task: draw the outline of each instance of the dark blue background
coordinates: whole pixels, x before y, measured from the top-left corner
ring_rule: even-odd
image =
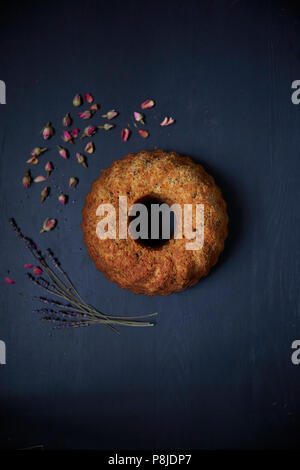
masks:
[[[0,31],[0,78],[7,84],[7,105],[0,105],[1,279],[9,273],[17,283],[11,287],[1,282],[0,338],[7,344],[7,364],[0,366],[1,448],[16,448],[39,445],[49,448],[199,448],[292,448],[300,444],[300,368],[291,364],[291,342],[300,338],[299,296],[299,190],[300,108],[291,103],[291,82],[300,78],[299,11],[289,2],[233,0],[187,1],[170,0],[146,2],[129,0],[125,1],[61,1],[25,2],[1,8]],[[230,236],[220,262],[207,279],[182,293],[151,298],[120,289],[96,270],[83,245],[80,221],[85,196],[100,171],[127,153],[156,147],[190,155],[213,174],[227,201],[230,218]],[[146,329],[122,329],[120,337],[101,327],[55,331],[38,320],[31,295],[38,293],[25,278],[23,265],[32,261],[12,232],[6,220],[13,215],[25,233],[33,237],[42,248],[53,248],[85,299],[112,315],[160,312],[157,327]],[[115,130],[95,135],[96,155],[89,157],[89,170],[82,169],[74,159],[64,161],[54,148],[60,142],[61,120],[66,111],[78,112],[72,105],[73,94],[91,92],[104,112],[115,107],[120,113]],[[41,165],[32,168],[33,176],[42,173],[47,159],[57,167],[51,177],[51,196],[42,206],[39,201],[42,183],[26,191],[21,183],[31,148],[43,144],[39,131],[49,119],[58,132],[48,145],[53,149],[41,157]],[[126,144],[120,140],[120,128],[131,122],[131,115],[147,97],[155,99],[158,105],[146,114],[151,137],[145,141],[135,134]],[[58,218],[58,227],[51,233],[38,235],[44,218],[49,216]],[[70,194],[70,204],[64,208],[56,201],[60,188]],[[175,116],[177,125],[163,129],[158,124],[165,115]],[[66,180],[73,175],[80,179],[77,189],[69,190]],[[101,123],[99,112],[93,121]]]

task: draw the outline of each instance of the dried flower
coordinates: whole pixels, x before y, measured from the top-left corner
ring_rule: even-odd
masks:
[[[93,96],[89,93],[86,93],[85,96],[85,101],[89,103],[92,103],[94,99],[93,100]]]
[[[68,131],[63,131],[63,135],[62,138],[65,142],[69,143],[74,144],[73,138],[70,132]]]
[[[5,277],[5,282],[10,285],[16,284],[14,283],[16,282],[9,277]]]
[[[53,170],[53,166],[51,162],[47,162],[45,166],[45,169],[47,173],[48,178]]]
[[[34,268],[33,266],[33,273],[36,275],[40,275],[44,272],[43,271],[40,267],[35,266]]]
[[[96,126],[100,129],[109,130],[115,127],[115,125],[114,124],[106,123],[102,126]]]
[[[45,187],[45,189],[44,187],[41,193],[41,203],[43,203],[48,196],[50,191],[50,188],[49,187]]]
[[[42,229],[40,232],[40,233],[47,232],[55,228],[56,224],[57,224],[57,220],[55,219],[50,219],[48,218],[44,221]]]
[[[37,157],[33,156],[34,157],[30,157],[26,162],[26,163],[35,165],[39,163],[39,159]]]
[[[119,113],[118,112],[114,110],[109,110],[111,111],[107,112],[108,113],[101,116],[104,118],[106,118],[110,120],[116,117],[116,115],[117,117]]]
[[[32,182],[32,178],[31,175],[30,170],[27,170],[25,175],[22,180],[23,185],[25,188],[29,188],[30,187]]]
[[[155,106],[155,102],[152,100],[149,99],[147,100],[141,104],[141,109],[147,109],[151,108]]]
[[[76,153],[76,156],[78,163],[82,164],[86,169],[88,166],[86,162],[86,158],[84,157],[85,156],[79,153]]]
[[[98,104],[95,104],[91,105],[90,109],[93,113],[93,114],[100,109],[100,106]]]
[[[37,147],[32,150],[31,155],[33,157],[37,157],[43,153],[47,150],[47,148],[43,148]]]
[[[80,106],[82,103],[82,99],[80,94],[76,94],[74,98],[73,99],[73,105],[76,107]]]
[[[42,175],[35,177],[34,180],[35,183],[39,183],[45,181],[46,179],[46,177]]]
[[[85,152],[89,153],[90,154],[94,153],[95,149],[94,143],[92,142],[88,142],[85,148]]]
[[[58,146],[58,150],[61,157],[65,159],[69,158],[69,154],[68,150],[58,145],[57,148]]]
[[[176,121],[171,117],[165,117],[161,123],[159,124],[162,126],[168,126],[174,123]]]
[[[145,130],[141,129],[138,130],[138,131],[141,136],[141,137],[146,138],[150,137],[149,136],[149,132]]]
[[[88,110],[78,113],[78,116],[81,118],[87,120],[85,119],[90,119],[92,115],[92,112],[89,110]]]
[[[44,140],[47,140],[53,135],[54,131],[52,127],[50,122],[49,122],[42,128],[41,132],[43,136]]]
[[[77,138],[79,134],[79,130],[77,127],[75,130],[74,128],[71,132],[71,136],[74,138]]]
[[[142,124],[145,124],[144,117],[144,115],[143,114],[138,112],[134,112],[134,119],[138,122]]]
[[[130,131],[128,128],[123,128],[125,129],[122,129],[121,133],[121,137],[124,142],[126,142],[129,138],[131,132]]]
[[[31,268],[34,266],[31,264],[26,264],[25,263],[24,268],[28,268],[26,269]]]
[[[84,137],[89,137],[93,135],[97,132],[97,127],[95,126],[89,126],[85,128],[82,135],[81,134],[81,139],[86,138]]]
[[[77,186],[78,182],[78,179],[75,177],[70,177],[69,182],[69,187],[73,188]]]
[[[62,122],[63,124],[63,126],[68,127],[71,125],[72,121],[71,116],[70,118],[70,113],[67,113],[64,117]]]
[[[67,196],[64,194],[60,194],[58,197],[59,202],[63,205],[66,205],[67,201]]]

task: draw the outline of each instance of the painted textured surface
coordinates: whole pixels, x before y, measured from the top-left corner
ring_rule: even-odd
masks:
[[[134,0],[126,3],[89,1],[31,2],[0,12],[0,77],[6,84],[6,105],[0,106],[1,275],[14,277],[15,285],[1,284],[0,338],[6,342],[6,365],[0,366],[1,447],[15,448],[42,444],[49,448],[196,448],[291,447],[299,443],[299,369],[291,363],[291,342],[300,336],[299,303],[299,188],[300,108],[291,103],[291,82],[299,77],[299,13],[289,2],[255,1],[173,1],[140,3]],[[213,175],[228,205],[230,232],[225,251],[210,275],[190,289],[167,297],[149,297],[122,290],[96,270],[85,249],[80,228],[82,207],[89,188],[101,170],[127,153],[156,147],[191,156]],[[157,328],[124,330],[119,337],[100,327],[53,332],[32,313],[35,290],[25,279],[23,265],[32,261],[13,235],[7,219],[13,215],[25,233],[35,238],[44,249],[51,246],[86,299],[111,314],[160,313]],[[50,158],[54,165],[52,194],[41,207],[39,184],[28,192],[20,185],[31,149],[42,142],[39,131],[49,119],[57,129],[66,111],[73,111],[71,101],[76,92],[91,92],[104,111],[115,108],[120,112],[118,129],[95,135],[96,154],[89,158],[89,170],[79,166],[74,157],[66,162],[52,149]],[[127,126],[130,114],[148,97],[158,101],[149,118],[150,137],[145,140],[134,134],[126,144],[120,139],[120,129]],[[58,217],[56,230],[38,235],[45,217]],[[71,196],[67,207],[59,206],[55,195],[61,188]],[[164,115],[175,116],[176,124],[165,129],[158,126]],[[66,184],[70,176],[79,177],[79,186],[71,191]]]

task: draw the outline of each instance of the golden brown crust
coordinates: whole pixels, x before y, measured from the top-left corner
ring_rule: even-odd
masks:
[[[129,154],[121,160],[114,161],[110,168],[103,170],[98,179],[93,183],[91,191],[87,194],[85,206],[82,211],[82,228],[89,255],[98,269],[104,273],[108,279],[116,283],[122,288],[128,289],[137,294],[158,295],[167,295],[173,292],[179,292],[196,283],[207,274],[216,263],[224,247],[224,242],[227,236],[228,217],[226,211],[226,204],[222,197],[221,191],[216,185],[213,178],[205,171],[201,165],[194,162],[188,157],[184,157],[174,152],[166,152],[159,150],[141,151],[136,154]],[[173,239],[156,249],[144,246],[129,237],[124,240],[118,238],[102,240],[96,236],[96,227],[100,219],[95,213],[100,203],[109,203],[118,209],[118,196],[127,196],[128,208],[142,198],[149,195],[168,203],[189,204],[204,203],[204,244],[201,250],[186,250],[187,239]]]

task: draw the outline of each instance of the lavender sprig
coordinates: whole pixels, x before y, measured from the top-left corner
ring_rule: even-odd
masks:
[[[42,320],[54,323],[56,328],[87,326],[94,324],[102,324],[115,332],[119,332],[114,325],[127,326],[137,326],[141,327],[154,326],[154,322],[142,321],[140,320],[158,315],[157,313],[137,316],[119,316],[107,315],[88,304],[83,300],[73,283],[67,274],[62,268],[60,263],[51,250],[47,248],[47,255],[51,262],[53,269],[48,263],[45,256],[39,251],[36,244],[29,238],[25,237],[17,225],[14,219],[10,219],[9,221],[18,238],[24,243],[26,248],[30,251],[34,258],[42,265],[44,272],[48,278],[47,280],[40,276],[36,278],[27,272],[27,277],[37,286],[44,289],[49,293],[64,300],[67,304],[62,303],[47,297],[40,296],[35,298],[45,304],[51,304],[55,306],[56,310],[48,308],[37,309],[36,312],[42,315]]]

